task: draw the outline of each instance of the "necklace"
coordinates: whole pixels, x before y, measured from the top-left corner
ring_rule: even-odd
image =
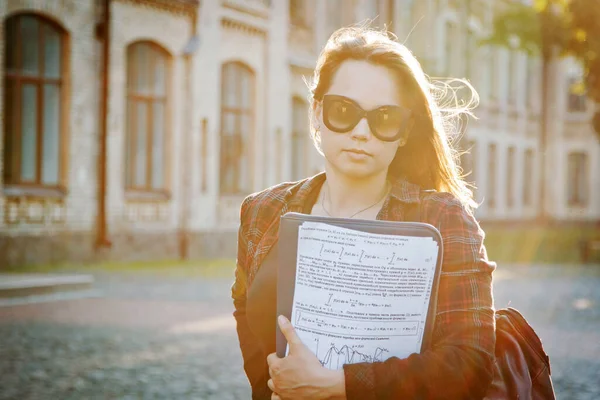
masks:
[[[362,209],[348,217],[346,217],[350,219],[359,214],[372,208],[378,204],[384,199],[385,199],[389,192],[389,186],[386,181],[387,190],[385,191],[383,196],[374,203],[366,208]],[[327,209],[324,204],[325,192],[321,199],[321,205],[323,209],[328,216],[333,217]],[[327,184],[327,195],[329,192],[329,187]]]

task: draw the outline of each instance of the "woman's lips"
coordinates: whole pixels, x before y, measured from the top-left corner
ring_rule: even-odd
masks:
[[[347,154],[350,159],[358,161],[365,160],[370,157],[371,157],[371,155],[363,150],[353,149],[345,149],[343,153]]]

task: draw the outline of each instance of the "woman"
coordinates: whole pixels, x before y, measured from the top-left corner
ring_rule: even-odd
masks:
[[[492,379],[495,341],[492,290],[492,275],[495,265],[488,261],[483,242],[484,234],[471,213],[476,204],[454,161],[455,153],[449,145],[445,115],[469,110],[440,110],[434,98],[431,86],[411,52],[384,33],[360,28],[345,28],[333,34],[319,57],[312,84],[311,130],[316,146],[325,158],[325,172],[297,183],[284,183],[248,197],[242,204],[236,279],[232,289],[238,333],[246,372],[252,387],[253,399],[388,399],[438,398],[449,399],[482,398]],[[281,359],[275,355],[276,266],[273,261],[277,240],[280,216],[290,211],[337,217],[402,221],[412,207],[420,202],[421,220],[437,227],[443,236],[444,248],[433,343],[430,349],[405,359],[393,358],[380,362],[345,365],[342,371],[330,371],[298,340],[290,323],[284,319],[278,321],[292,347],[289,355]]]

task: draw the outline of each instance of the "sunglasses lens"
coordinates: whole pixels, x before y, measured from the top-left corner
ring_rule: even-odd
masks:
[[[356,123],[358,113],[355,107],[351,103],[336,99],[329,102],[328,107],[326,107],[326,113],[324,116],[330,126],[339,131],[343,131],[351,129]]]
[[[369,126],[374,136],[385,141],[393,141],[397,140],[405,134],[407,123],[411,117],[411,111],[398,106],[383,106],[366,113]],[[351,131],[365,115],[365,112],[353,101],[342,96],[330,95],[324,96],[323,119],[326,126],[331,130],[338,133],[345,133]]]
[[[404,124],[406,116],[404,114],[401,109],[393,108],[383,108],[378,110],[373,116],[373,127],[378,135],[385,138],[395,138],[398,134]]]

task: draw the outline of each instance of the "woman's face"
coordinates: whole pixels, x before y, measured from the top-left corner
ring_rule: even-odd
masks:
[[[332,126],[331,120],[344,121],[344,115],[353,107],[352,102],[367,112],[385,106],[403,106],[399,92],[399,85],[393,75],[386,67],[375,65],[365,61],[347,60],[342,63],[333,77],[331,86],[325,95],[325,99],[342,99],[342,103],[335,104],[328,108],[326,100],[318,103],[315,114],[321,138],[321,149],[325,157],[327,167],[352,179],[362,179],[387,173],[388,168],[394,157],[401,142],[397,140],[391,142],[381,140],[374,136],[366,118],[362,118],[354,128],[344,133],[332,131],[327,125]],[[379,115],[379,120],[388,119],[388,115]],[[344,100],[349,106],[348,110],[344,105]],[[392,118],[389,124],[393,124]]]

